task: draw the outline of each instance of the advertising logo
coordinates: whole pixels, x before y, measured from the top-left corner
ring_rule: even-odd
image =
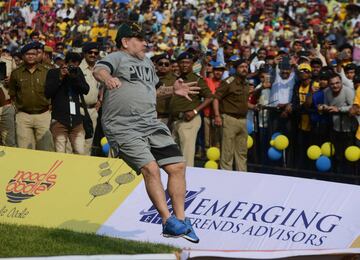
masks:
[[[46,173],[36,172],[29,170],[18,170],[16,175],[10,180],[6,187],[6,193],[9,203],[19,203],[26,199],[36,196],[42,193],[42,192],[50,190],[55,184],[57,179],[57,176],[55,172],[61,165],[63,161],[57,160],[49,169]]]
[[[140,213],[142,216],[140,220],[142,222],[157,224],[161,224],[162,220],[158,212],[153,205],[146,211],[141,211]],[[199,191],[187,191],[185,197],[185,211],[199,194],[203,192],[206,189],[203,187],[199,189],[201,190]],[[172,207],[170,198],[167,191],[166,192],[166,197],[168,208],[171,214],[173,213],[173,209]]]

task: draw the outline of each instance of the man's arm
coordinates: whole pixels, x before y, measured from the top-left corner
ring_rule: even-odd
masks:
[[[216,97],[213,101],[214,118],[214,124],[217,126],[222,126],[222,120],[219,109],[219,101]]]
[[[45,89],[45,97],[49,99],[50,99],[55,97],[58,90],[61,86],[62,80],[61,82],[60,76],[61,78],[60,71],[57,69],[50,69],[47,74],[46,78]]]
[[[196,81],[194,82],[184,83],[182,79],[177,79],[179,80],[176,80],[173,86],[160,86],[157,90],[157,98],[159,99],[166,98],[173,95],[173,94],[185,97],[189,100],[191,101],[191,99],[188,94],[198,94],[200,89],[201,88],[197,86],[197,82]]]
[[[120,87],[121,86],[121,82],[118,77],[113,77],[109,72],[109,71],[104,68],[100,67],[101,68],[95,68],[93,75],[97,81],[104,84],[107,89],[115,89]]]

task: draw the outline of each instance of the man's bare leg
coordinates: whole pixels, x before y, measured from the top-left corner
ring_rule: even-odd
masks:
[[[141,168],[142,175],[143,175],[146,188],[148,195],[150,199],[162,218],[163,224],[170,217],[170,213],[167,206],[166,198],[160,175],[160,170],[158,165],[154,160]]]
[[[183,234],[183,238],[184,238],[194,243],[199,243],[199,239],[194,230],[192,226],[189,218],[185,218],[185,214],[184,209],[186,188],[185,173],[186,168],[185,163],[176,163],[174,164],[170,164],[163,167],[168,174],[168,192],[171,198],[174,211],[176,217],[184,223],[187,229],[186,234]]]
[[[183,220],[185,219],[184,205],[185,203],[186,184],[185,177],[185,170],[186,168],[185,163],[176,163],[174,164],[170,164],[163,167],[163,169],[167,172],[168,176],[168,184],[167,184],[169,196],[170,196],[175,215],[178,219]]]

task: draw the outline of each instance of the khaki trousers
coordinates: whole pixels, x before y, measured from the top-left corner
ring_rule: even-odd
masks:
[[[52,139],[52,135],[49,128],[50,128],[51,116],[50,112],[47,111],[41,114],[30,114],[23,112],[18,112],[16,115],[16,132],[18,145],[20,148],[24,148],[41,150],[50,151],[54,151],[54,148]]]
[[[247,131],[246,118],[237,119],[228,115],[224,114],[223,117],[223,123],[222,140],[221,149],[220,168],[226,170],[233,170],[233,162],[235,158],[235,170],[247,172]]]
[[[85,139],[85,132],[82,124],[80,124],[71,129],[67,127],[55,120],[53,120],[50,129],[53,136],[54,143],[56,152],[61,152],[65,154],[68,141],[68,140],[71,142],[69,142],[72,148],[73,153],[76,154],[80,154],[84,155],[85,153],[84,147]]]
[[[197,135],[201,125],[201,117],[198,115],[188,122],[187,121],[179,120],[175,121],[173,125],[173,136],[175,140],[179,145],[186,161],[186,165],[192,167],[194,166],[195,147]]]
[[[95,130],[97,123],[98,113],[96,109],[97,108],[88,108],[88,111],[91,119],[93,123],[94,132],[95,134]],[[93,142],[93,136],[92,138],[86,139],[85,142],[85,146],[84,150],[86,155],[90,155],[91,153],[92,146]]]
[[[15,147],[16,145],[15,123],[15,109],[13,105],[9,104],[2,107],[0,107],[0,145]]]

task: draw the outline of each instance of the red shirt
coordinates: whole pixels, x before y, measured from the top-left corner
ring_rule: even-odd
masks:
[[[207,85],[212,93],[213,95],[216,91],[216,90],[220,85],[220,81],[215,80],[211,78],[205,78],[204,80]],[[203,112],[205,117],[209,117],[213,115],[213,111],[211,105],[209,105],[203,109]]]

